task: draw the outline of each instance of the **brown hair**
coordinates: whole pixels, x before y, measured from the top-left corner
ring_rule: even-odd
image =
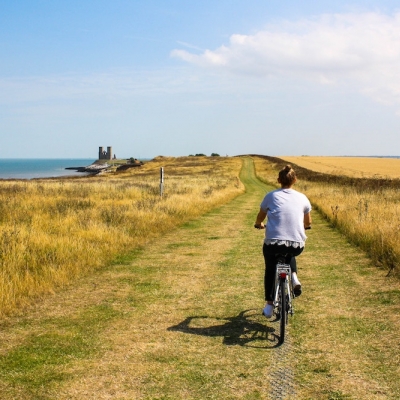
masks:
[[[295,182],[297,178],[296,179],[296,174],[294,170],[290,164],[288,164],[280,171],[278,177],[279,183],[283,186],[292,186]]]

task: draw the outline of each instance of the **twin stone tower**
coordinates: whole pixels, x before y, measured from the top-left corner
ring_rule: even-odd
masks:
[[[112,148],[110,145],[108,148],[107,146],[107,151],[105,151],[104,152],[103,147],[99,147],[99,155],[98,159],[101,160],[111,160],[112,158]],[[114,157],[115,159],[115,156]]]

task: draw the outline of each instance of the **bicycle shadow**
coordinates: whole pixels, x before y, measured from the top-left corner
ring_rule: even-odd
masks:
[[[266,325],[266,320],[258,310],[246,310],[241,312],[237,316],[224,318],[201,316],[192,316],[188,317],[177,325],[167,328],[168,331],[175,331],[189,334],[212,337],[223,337],[223,344],[228,346],[237,345],[249,347],[271,349],[279,346],[278,337],[273,327]]]

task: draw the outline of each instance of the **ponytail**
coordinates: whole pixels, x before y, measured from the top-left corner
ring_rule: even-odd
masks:
[[[282,186],[292,186],[295,182],[297,178],[296,179],[296,174],[294,170],[290,164],[287,164],[279,173],[279,182],[280,182]]]

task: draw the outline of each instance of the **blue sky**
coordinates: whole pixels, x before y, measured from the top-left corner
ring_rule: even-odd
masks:
[[[159,155],[178,156],[199,153],[229,155],[252,153],[275,155],[400,155],[400,6],[397,1],[349,1],[201,0],[92,1],[84,0],[0,0],[0,158],[96,157],[99,146],[111,146],[118,157],[153,157]]]

